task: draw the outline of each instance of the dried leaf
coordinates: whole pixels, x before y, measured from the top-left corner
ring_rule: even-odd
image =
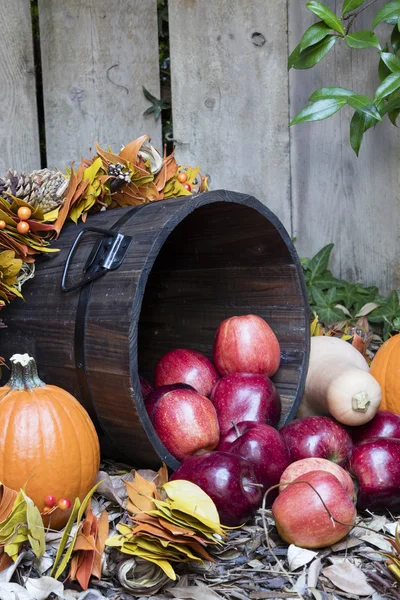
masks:
[[[171,578],[156,564],[140,558],[132,558],[121,563],[118,568],[117,575],[120,582],[123,587],[131,591],[136,595],[152,595],[158,592]]]
[[[32,596],[28,593],[27,589],[16,583],[7,582],[9,583],[0,583],[0,600],[32,600]]]
[[[320,558],[316,558],[310,565],[308,569],[307,582],[307,586],[310,588],[316,588],[321,570],[322,568],[322,562]]]
[[[198,581],[196,586],[176,587],[171,588],[167,588],[166,591],[176,598],[199,600],[223,600],[223,597],[216,593],[213,589]]]
[[[291,544],[288,549],[287,559],[289,564],[289,567],[291,571],[297,570],[310,562],[317,556],[317,552],[316,552],[298,547],[293,544]]]
[[[218,512],[214,503],[208,495],[198,486],[190,481],[182,480],[174,480],[163,485],[162,488],[172,502],[172,509],[181,511],[200,519],[204,519],[208,522],[215,523],[219,530],[220,521]]]
[[[25,586],[31,598],[38,600],[45,600],[51,595],[49,594],[54,594],[60,598],[64,598],[64,587],[62,583],[51,577],[45,576],[36,579],[30,578],[26,581]]]
[[[326,577],[339,589],[351,594],[359,596],[368,596],[374,593],[374,590],[367,581],[366,575],[362,571],[349,561],[346,560],[341,563],[335,564],[322,570],[322,574]]]

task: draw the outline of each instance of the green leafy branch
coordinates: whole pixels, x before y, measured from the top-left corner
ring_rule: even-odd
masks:
[[[382,121],[386,113],[392,124],[396,125],[397,118],[400,113],[400,57],[398,53],[400,49],[400,0],[396,0],[386,3],[375,15],[370,30],[352,31],[353,24],[361,13],[378,0],[373,0],[365,5],[365,0],[344,0],[340,17],[331,11],[324,3],[313,0],[306,3],[306,7],[320,19],[305,31],[299,43],[291,53],[288,60],[288,68],[303,69],[311,68],[321,61],[332,49],[339,40],[344,41],[348,48],[355,49],[376,48],[379,56],[378,69],[380,83],[372,98],[338,86],[324,87],[315,91],[310,97],[307,105],[295,116],[290,125],[306,122],[323,120],[331,116],[347,105],[354,109],[350,125],[350,144],[358,156],[364,133]],[[374,29],[383,22],[393,26],[389,41],[382,47]]]
[[[328,267],[331,254],[335,244],[331,243],[321,249],[314,257],[301,259],[305,279],[308,291],[310,307],[313,313],[325,327],[333,329],[343,329],[344,324],[359,325],[365,318],[372,330],[384,339],[400,331],[400,304],[398,292],[394,289],[388,297],[380,295],[377,286],[365,286],[359,283],[351,283],[334,277]]]

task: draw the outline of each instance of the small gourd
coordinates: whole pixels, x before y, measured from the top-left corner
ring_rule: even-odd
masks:
[[[53,385],[47,385],[39,378],[35,360],[27,354],[16,354],[11,357],[12,369],[8,385],[0,389],[0,481],[10,488],[17,490],[25,486],[26,493],[34,502],[42,513],[46,507],[46,498],[53,497],[56,502],[60,499],[69,498],[73,503],[76,497],[82,500],[95,483],[100,461],[99,441],[93,424],[87,412],[73,396],[61,388]],[[44,520],[54,529],[62,528],[66,524],[71,510],[57,510]]]
[[[373,418],[380,406],[382,395],[380,385],[369,371],[368,363],[359,351],[346,341],[328,336],[317,336],[311,338],[311,348],[304,395],[301,402],[297,416],[302,417],[316,415],[324,415],[332,417],[342,424],[351,426],[362,425]]]

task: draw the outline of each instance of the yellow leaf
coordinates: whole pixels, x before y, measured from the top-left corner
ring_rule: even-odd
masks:
[[[60,208],[59,206],[51,211],[47,212],[49,213],[44,214],[43,220],[46,222],[53,222],[57,220]]]
[[[99,170],[102,166],[102,161],[100,157],[97,157],[88,168],[86,168],[83,174],[83,179],[84,181],[89,180],[90,183],[94,183],[93,182]]]
[[[219,527],[220,523],[220,518],[216,506],[212,500],[200,487],[193,483],[185,480],[174,480],[164,484],[162,488],[165,492],[172,502],[172,510],[176,509],[196,517],[197,518],[201,517],[215,524]]]
[[[323,329],[319,322],[319,319],[317,315],[313,320],[310,327],[310,335],[313,336],[319,336],[323,335]]]

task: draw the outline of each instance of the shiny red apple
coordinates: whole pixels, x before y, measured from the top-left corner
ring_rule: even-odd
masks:
[[[141,391],[144,400],[147,396],[153,389],[152,385],[143,377],[139,375],[139,379]]]
[[[396,438],[400,438],[400,414],[385,410],[377,412],[375,416],[368,422],[363,425],[347,428],[353,440],[353,443],[357,443],[366,439],[370,439],[376,437],[382,437],[387,438],[391,437]]]
[[[222,439],[217,449],[242,456],[247,459],[253,466],[257,481],[262,484],[264,493],[271,487],[279,483],[281,475],[289,465],[291,461],[290,454],[286,443],[283,438],[277,430],[270,426],[262,423],[256,423],[248,421],[238,424],[238,434],[235,441],[230,442]],[[278,489],[274,489],[269,492],[266,499],[267,506],[271,506],[274,499],[278,494]]]
[[[237,455],[223,452],[216,451],[199,456],[193,456],[186,458],[178,469],[172,474],[171,480],[178,479],[184,479],[196,484],[200,487],[209,495],[216,505],[222,524],[229,526],[236,526],[245,522],[253,516],[262,503],[262,490],[257,482],[253,467],[247,459]]]
[[[293,420],[280,429],[281,434],[287,442],[293,461],[311,457],[325,458],[342,466],[345,465],[352,447],[352,441],[345,428],[329,417],[321,416],[311,416]]]
[[[349,470],[358,480],[357,508],[368,509],[374,511],[383,511],[390,510],[400,512],[400,439],[392,438],[375,438],[365,440],[353,446],[349,461]]]
[[[152,390],[146,397],[144,402],[146,410],[150,418],[152,418],[152,413],[156,404],[161,397],[167,393],[174,390],[179,389],[187,389],[195,391],[193,387],[187,384],[177,383],[158,387]]]
[[[250,314],[242,316],[234,316],[223,321],[218,327],[214,343],[213,352],[214,362],[221,376],[237,372],[247,372],[265,375],[269,377],[275,374],[279,367],[280,361],[280,347],[277,337],[266,321],[257,315]]]
[[[184,383],[190,385],[202,395],[209,397],[214,386],[218,380],[219,376],[212,362],[204,355],[194,350],[186,349],[176,349],[170,351],[163,355],[156,365],[154,376],[155,387],[178,383]]]
[[[219,429],[217,415],[213,404],[209,399],[190,389],[176,389],[166,393],[157,401],[152,412],[151,418],[154,428],[160,439],[169,452],[179,460],[181,460],[190,455],[207,452],[214,449],[219,441]]]
[[[264,375],[249,373],[233,373],[220,379],[215,385],[210,398],[214,404],[218,417],[221,432],[223,436],[232,426],[232,422],[238,423],[242,421],[252,421],[265,423],[274,426],[278,424],[281,412],[281,403],[279,395],[272,381]]]
[[[304,548],[323,548],[338,542],[348,534],[356,519],[356,509],[349,495],[335,476],[326,471],[311,471],[303,474],[281,492],[273,504],[272,512],[279,535],[286,543],[291,544]],[[335,520],[331,519],[331,514]]]
[[[347,471],[334,462],[321,458],[312,457],[299,460],[291,463],[282,474],[280,481],[280,492],[288,486],[282,484],[291,482],[298,478],[302,475],[311,471],[322,470],[329,472],[336,477],[347,492],[353,501],[355,498],[355,489],[353,480]]]

